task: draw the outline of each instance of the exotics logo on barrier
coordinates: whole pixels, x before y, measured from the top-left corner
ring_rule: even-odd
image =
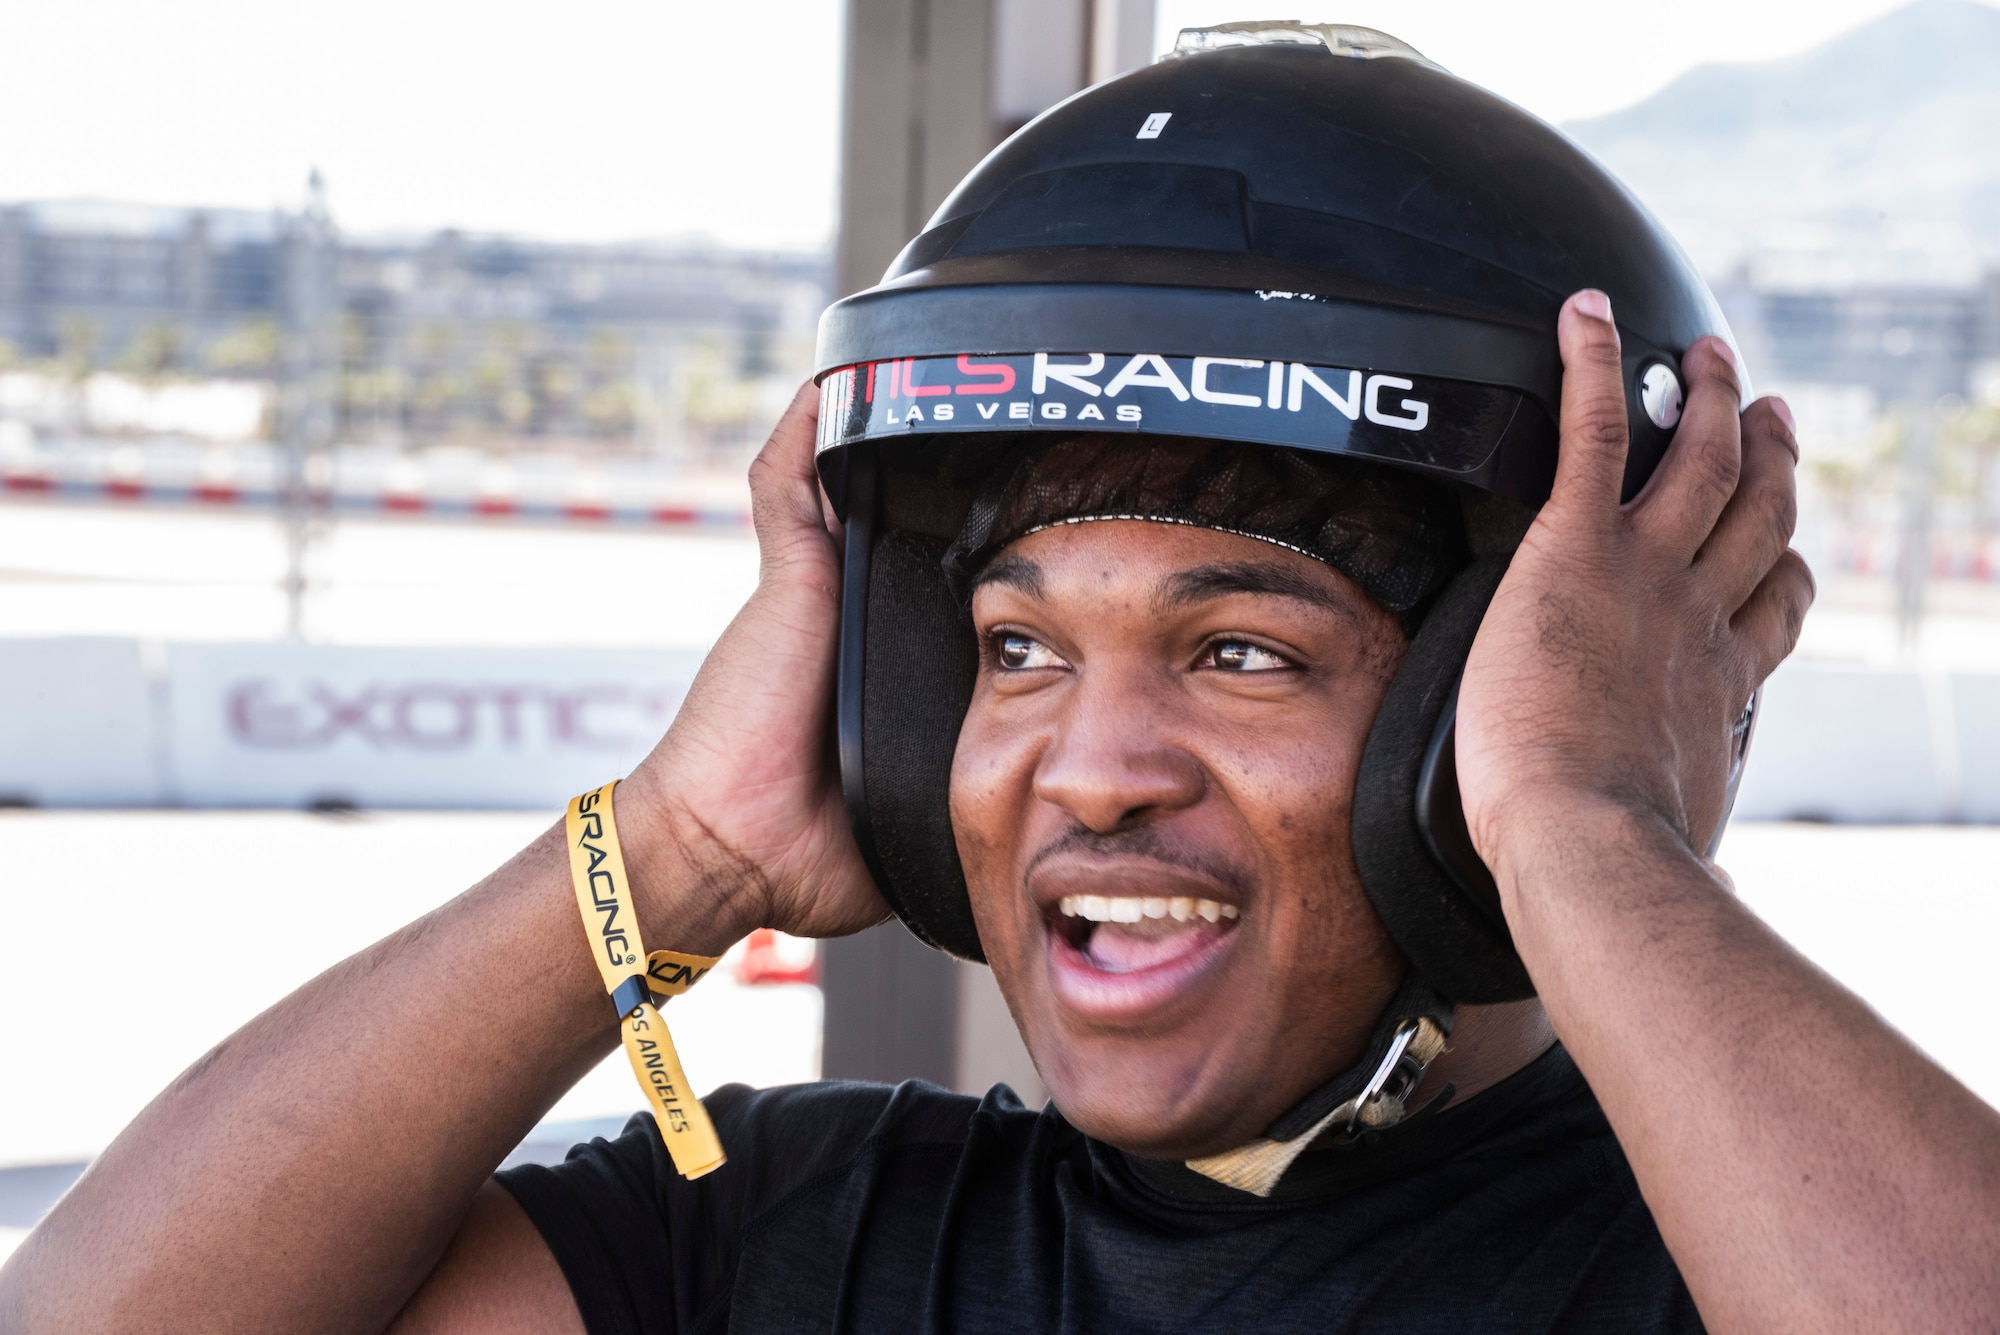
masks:
[[[320,750],[351,739],[375,748],[430,752],[549,746],[615,752],[652,745],[672,719],[684,692],[678,688],[650,690],[619,685],[588,685],[571,688],[438,682],[383,683],[345,690],[314,679],[290,682],[261,678],[237,682],[226,691],[225,704],[229,737],[245,746],[273,750]]]

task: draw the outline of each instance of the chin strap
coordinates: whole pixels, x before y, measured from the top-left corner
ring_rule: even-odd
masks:
[[[1360,1063],[1313,1092],[1274,1123],[1264,1136],[1226,1153],[1187,1161],[1187,1167],[1217,1182],[1260,1197],[1268,1197],[1295,1160],[1315,1142],[1393,1127],[1408,1116],[1407,1102],[1433,1060],[1444,1050],[1452,1026],[1453,1006],[1412,971],[1384,1011]]]

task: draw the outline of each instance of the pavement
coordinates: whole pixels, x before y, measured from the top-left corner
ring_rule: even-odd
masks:
[[[306,980],[476,882],[546,827],[556,813],[415,813],[323,815],[287,812],[100,812],[0,810],[0,1063],[12,1092],[0,1105],[0,1255],[10,1249],[7,1232],[28,1226],[153,1095],[215,1043]],[[724,968],[671,1006],[675,1040],[698,1093],[735,1081],[764,1086],[810,1080],[819,1075],[820,990],[807,984],[742,986]],[[107,947],[143,1007],[142,1042],[122,1044],[115,1064],[81,1035],[63,999],[73,991],[75,961],[60,948],[74,928],[78,885],[85,888],[92,918],[114,933]],[[551,1162],[576,1140],[611,1131],[643,1103],[621,1050],[613,1053],[558,1102],[526,1150]]]

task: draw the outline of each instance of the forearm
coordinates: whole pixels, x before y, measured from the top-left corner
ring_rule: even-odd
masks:
[[[2000,1303],[2000,1118],[1755,918],[1663,822],[1617,807],[1547,821],[1513,839],[1498,868],[1508,920],[1552,1021],[1606,1110],[1662,1231],[1712,1330],[1965,1330]]]
[[[224,1041],[149,1105],[46,1220],[0,1278],[0,1325],[10,1330],[372,1331],[385,1326],[439,1257],[482,1181],[560,1094],[616,1043],[616,1025],[582,935],[559,826],[463,896],[320,976]],[[106,1032],[108,1045],[144,1037]],[[119,1017],[105,1014],[92,1021],[110,1031]]]

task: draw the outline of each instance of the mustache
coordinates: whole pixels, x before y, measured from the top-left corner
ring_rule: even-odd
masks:
[[[1254,879],[1246,868],[1206,850],[1191,848],[1164,837],[1155,825],[1140,825],[1128,830],[1103,833],[1075,824],[1034,854],[1024,871],[1022,880],[1025,888],[1045,864],[1063,855],[1079,855],[1149,861],[1202,876],[1245,895]]]

